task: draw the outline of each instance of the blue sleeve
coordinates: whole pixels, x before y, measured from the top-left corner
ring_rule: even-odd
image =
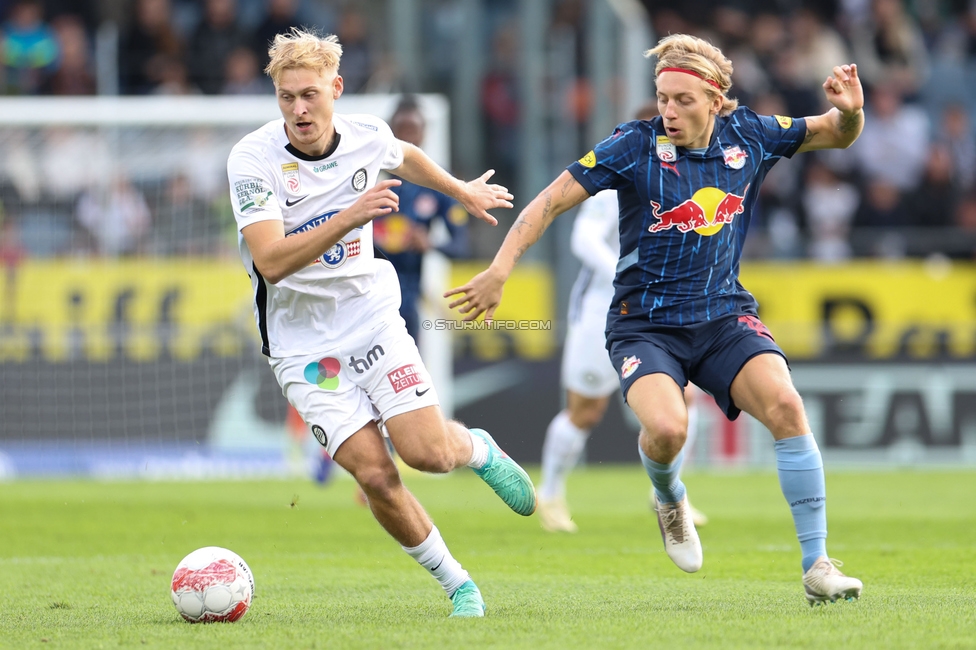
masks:
[[[806,122],[804,118],[794,118],[776,115],[772,116],[762,116],[752,113],[753,123],[762,143],[766,158],[792,157],[802,144],[806,136]]]
[[[438,215],[444,222],[451,238],[445,245],[439,246],[438,250],[451,259],[465,258],[469,256],[469,242],[467,222],[469,216],[464,207],[452,198],[442,194]]]
[[[633,182],[633,173],[644,136],[636,127],[636,122],[618,125],[611,136],[601,142],[581,159],[569,165],[567,170],[584,188],[592,196],[603,190],[619,188]]]

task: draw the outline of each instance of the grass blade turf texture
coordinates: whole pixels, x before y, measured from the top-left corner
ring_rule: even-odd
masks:
[[[648,482],[639,465],[587,469],[571,475],[568,495],[580,532],[572,536],[543,533],[536,519],[514,516],[470,471],[439,479],[413,475],[406,480],[437,523],[449,546],[481,588],[488,608],[486,619],[449,619],[451,604],[434,581],[398,547],[355,500],[355,484],[342,478],[323,488],[306,481],[228,482],[164,482],[22,481],[0,484],[0,648],[150,647],[169,648],[455,648],[676,647],[971,647],[976,637],[976,472],[828,472],[829,552],[866,585],[861,601],[810,609],[802,593],[798,544],[774,473],[718,474],[689,473],[685,478],[694,504],[709,514],[710,524],[701,531],[705,562],[701,572],[686,576],[668,561],[647,502]],[[169,598],[169,580],[180,557],[205,545],[226,546],[244,557],[255,575],[255,598],[249,613],[236,624],[190,625],[180,619]],[[905,486],[924,484],[924,496],[908,491]]]

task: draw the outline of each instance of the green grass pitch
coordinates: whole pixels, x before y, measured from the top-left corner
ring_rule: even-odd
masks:
[[[801,587],[798,543],[774,473],[689,473],[686,479],[693,502],[712,518],[701,534],[706,561],[699,574],[685,575],[668,561],[647,504],[649,482],[637,465],[589,468],[570,477],[570,499],[581,532],[573,536],[543,533],[536,519],[515,516],[468,470],[441,479],[411,475],[405,480],[434,518],[453,552],[479,584],[489,608],[486,619],[447,619],[451,605],[433,579],[410,559],[354,499],[354,483],[342,478],[323,488],[306,481],[176,482],[17,481],[0,485],[0,647],[7,648],[533,648],[834,648],[973,648],[976,639],[976,472],[837,472],[828,474],[829,551],[866,584],[860,601],[810,608]],[[226,546],[243,556],[255,575],[256,595],[249,614],[235,624],[193,625],[182,622],[169,599],[169,583],[175,565],[189,550],[208,545]]]

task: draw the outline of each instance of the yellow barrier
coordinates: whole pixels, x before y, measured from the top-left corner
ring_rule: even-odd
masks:
[[[936,356],[969,357],[974,355],[976,343],[976,264],[907,262],[891,263],[863,261],[834,266],[788,263],[751,263],[742,265],[741,282],[759,301],[761,318],[786,352],[795,359],[815,357],[832,350],[840,355],[846,351],[875,359],[905,357],[930,358]]]
[[[190,360],[206,350],[219,355],[239,355],[246,346],[258,346],[249,280],[237,260],[169,260],[115,261],[70,260],[25,262],[0,282],[0,361],[22,361],[36,348],[51,362],[77,357],[102,361],[121,351],[131,359],[152,360],[163,354]],[[848,354],[877,359],[899,357],[970,357],[976,354],[976,264],[947,264],[860,262],[834,266],[788,263],[743,263],[741,281],[759,300],[761,318],[793,360]],[[520,264],[506,285],[504,301],[495,319],[550,324],[523,330],[452,330],[454,338],[485,360],[513,353],[529,360],[550,358],[556,349],[559,315],[555,314],[555,281],[547,266]],[[461,286],[487,266],[487,262],[454,263],[449,286]],[[459,315],[447,313],[445,300],[443,317],[456,319]]]
[[[250,281],[238,260],[173,259],[112,261],[80,259],[25,262],[0,279],[0,361],[24,361],[37,349],[45,360],[59,363],[76,357],[98,362],[121,354],[131,359],[151,361],[165,354],[177,359],[196,359],[205,349],[217,355],[237,356],[248,346],[258,347]],[[515,272],[505,289],[506,301],[495,317],[549,322],[553,320],[554,289],[551,274],[544,267],[525,265]],[[472,350],[481,358],[493,358],[513,352],[527,358],[548,358],[555,347],[556,328],[551,326],[522,331],[454,331],[455,336],[470,342]],[[472,263],[455,265],[451,279],[460,285],[487,265]],[[445,318],[457,318],[457,314],[444,313]]]

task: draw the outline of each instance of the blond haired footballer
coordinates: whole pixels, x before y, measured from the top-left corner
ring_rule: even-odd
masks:
[[[516,512],[528,516],[536,506],[534,487],[524,470],[502,452],[487,432],[444,419],[427,371],[398,311],[401,294],[392,264],[374,253],[371,220],[398,210],[397,180],[376,181],[381,169],[456,198],[471,215],[495,224],[488,210],[513,207],[507,188],[486,183],[492,172],[465,183],[446,173],[418,148],[395,138],[385,121],[370,115],[338,115],[333,106],[344,90],[339,68],[342,50],[337,38],[297,30],[275,37],[266,71],[273,81],[282,117],[245,136],[232,150],[228,163],[231,198],[240,234],[240,253],[252,282],[255,316],[263,347],[284,394],[336,462],[351,473],[366,494],[373,516],[394,539],[439,582],[453,604],[452,617],[482,617],[486,608],[479,589],[449,550],[427,513],[402,483],[379,429],[384,423],[395,450],[407,465],[426,472],[446,473],[467,464]]]
[[[840,572],[826,552],[826,495],[822,460],[799,396],[792,383],[785,355],[758,317],[758,304],[738,280],[739,259],[762,179],[779,158],[810,150],[849,147],[863,128],[863,94],[855,64],[835,66],[822,87],[833,108],[821,115],[802,118],[758,115],[728,97],[733,66],[718,48],[699,38],[680,34],[666,37],[645,55],[656,56],[656,96],[661,117],[618,125],[613,134],[572,165],[522,211],[488,269],[447,294],[469,321],[483,313],[490,319],[501,300],[503,285],[517,262],[556,216],[604,189],[618,190],[620,255],[614,281],[615,294],[607,317],[607,346],[626,400],[642,425],[637,448],[655,492],[659,528],[668,555],[683,571],[696,572],[703,565],[702,549],[679,474],[687,427],[687,409],[681,393],[689,381],[711,394],[730,420],[746,410],[772,432],[780,484],[793,518],[801,550],[802,582],[810,604],[859,597],[863,583]]]

